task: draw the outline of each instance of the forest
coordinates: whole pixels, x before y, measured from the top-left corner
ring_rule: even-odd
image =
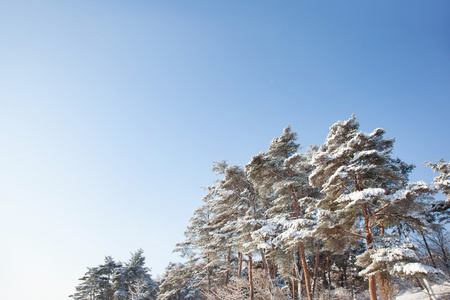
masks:
[[[215,162],[211,170],[220,177],[212,185],[206,187],[202,205],[195,210],[185,231],[185,240],[178,243],[173,251],[180,253],[183,263],[170,263],[163,275],[154,280],[145,264],[144,250],[138,249],[125,264],[106,256],[104,263],[88,269],[71,298],[76,299],[152,300],[287,299],[374,299],[391,300],[408,287],[415,286],[425,291],[430,299],[440,299],[432,289],[433,284],[448,282],[450,273],[450,237],[445,228],[450,218],[450,163],[442,159],[436,162],[424,162],[437,174],[432,183],[410,182],[409,175],[415,166],[393,156],[394,139],[385,137],[385,130],[378,128],[369,133],[361,131],[354,115],[350,119],[333,124],[324,143],[319,146],[310,146],[303,150],[297,140],[297,133],[287,126],[280,137],[272,139],[268,149],[254,155],[245,166],[231,165],[225,161]]]

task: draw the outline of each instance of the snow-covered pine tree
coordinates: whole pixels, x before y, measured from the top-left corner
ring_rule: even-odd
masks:
[[[157,284],[151,279],[150,270],[144,266],[145,262],[145,258],[141,249],[131,255],[132,256],[128,263],[124,264],[120,262],[115,262],[113,258],[109,256],[105,258],[105,262],[97,267],[89,268],[85,276],[81,278],[82,282],[76,289],[76,293],[70,296],[77,300],[90,300],[94,299],[103,300],[152,300],[156,299],[158,288]]]
[[[76,293],[70,296],[71,297],[77,300],[95,299],[102,300],[112,300],[114,292],[112,284],[112,276],[116,268],[120,268],[121,264],[114,261],[112,257],[107,256],[104,263],[96,267],[88,268],[88,272],[81,278],[82,282],[79,286],[76,287]]]
[[[247,187],[244,191],[241,192],[239,197],[240,206],[243,210],[243,214],[238,218],[234,225],[236,233],[233,237],[232,242],[240,254],[241,253],[246,254],[248,258],[247,271],[249,279],[250,291],[250,299],[254,299],[253,270],[253,255],[258,252],[260,252],[265,273],[267,277],[267,283],[270,291],[271,282],[269,278],[269,271],[266,258],[265,247],[259,247],[263,244],[266,245],[265,241],[266,237],[264,232],[262,230],[266,223],[264,212],[264,209],[254,188],[252,183],[244,176]]]
[[[439,173],[439,175],[438,176],[434,178],[433,182],[437,184],[442,193],[447,196],[447,201],[450,201],[450,162],[445,162],[443,158],[438,161],[434,163],[427,162],[426,165],[431,167],[434,171],[435,173]]]
[[[143,250],[140,249],[135,252],[127,263],[115,269],[112,279],[114,290],[114,300],[138,300],[132,298],[130,294],[139,294],[139,300],[155,300],[158,292],[158,287],[155,281],[152,280],[150,273],[150,269],[144,266],[145,264],[145,258],[143,255]]]
[[[450,219],[450,162],[445,162],[444,159],[440,159],[440,160],[434,163],[426,162],[425,165],[431,167],[435,173],[439,173],[439,175],[434,178],[433,183],[436,184],[437,188],[440,192],[447,197],[445,200],[438,200],[434,202],[430,210],[430,213],[434,214],[435,218],[439,220],[439,222],[448,222]]]
[[[311,159],[316,147],[310,147],[306,153],[297,153],[285,160],[284,165],[291,170],[293,175],[291,180],[281,180],[273,185],[273,192],[275,198],[267,212],[268,216],[273,223],[281,225],[283,229],[274,240],[275,244],[282,245],[284,249],[291,251],[295,249],[299,244],[307,241],[313,238],[314,232],[317,199],[321,198],[318,189],[312,187],[309,183],[309,176],[314,168],[311,164]],[[293,189],[297,200],[298,205],[293,211],[292,201],[289,197],[289,193],[292,193]]]
[[[278,224],[287,228],[287,233],[279,238],[286,244],[290,244],[286,241],[293,241],[295,245],[299,249],[303,272],[304,272],[305,283],[308,299],[312,299],[310,279],[306,258],[304,243],[305,239],[310,238],[310,231],[306,229],[311,227],[313,224],[307,213],[308,212],[311,202],[315,200],[311,197],[315,190],[310,187],[308,180],[308,174],[310,167],[308,166],[307,157],[298,153],[300,146],[297,142],[297,134],[291,130],[291,126],[287,126],[279,138],[274,138],[269,146],[269,150],[261,152],[257,155],[253,156],[251,160],[245,167],[249,177],[257,188],[262,197],[267,197],[273,199],[267,211],[271,220],[276,221],[271,223],[272,228]],[[298,281],[301,282],[299,274],[297,270]]]
[[[390,157],[393,147],[394,139],[387,139],[383,137],[385,131],[379,128],[370,133],[359,132],[359,124],[353,115],[348,121],[339,121],[330,127],[330,132],[325,143],[319,149],[314,156],[313,163],[316,167],[309,178],[312,185],[321,189],[321,193],[326,196],[318,201],[318,208],[322,210],[319,216],[318,230],[327,234],[328,238],[327,243],[345,243],[345,235],[365,239],[368,249],[373,249],[374,230],[382,234],[387,226],[382,221],[387,219],[386,212],[406,199],[399,199],[388,197],[404,187],[408,179],[408,174],[414,166],[406,164],[398,159],[394,159]],[[376,278],[372,274],[369,278],[369,291],[372,300],[376,299]]]
[[[193,283],[193,276],[192,271],[195,269],[190,266],[180,263],[169,263],[165,270],[164,274],[162,276],[162,282],[159,287],[160,291],[157,298],[159,300],[200,300],[201,296],[200,291],[192,287]]]
[[[227,264],[229,265],[233,248],[238,252],[238,275],[241,274],[242,258],[241,252],[249,257],[247,271],[248,271],[250,290],[250,299],[253,295],[252,282],[252,254],[261,250],[263,265],[268,276],[268,267],[266,262],[264,250],[259,249],[261,235],[259,233],[265,222],[264,209],[256,190],[244,171],[241,167],[234,165],[230,166],[223,161],[215,164],[212,170],[224,176],[222,180],[217,180],[214,189],[212,189],[214,197],[210,198],[211,208],[213,214],[210,220],[210,226],[214,228],[213,234],[215,243],[221,245],[220,249],[228,249],[227,260]],[[225,284],[228,283],[229,270],[227,270]],[[270,279],[268,283],[270,286]]]
[[[222,179],[216,181],[213,191],[214,197],[210,198],[212,212],[214,213],[211,218],[210,223],[214,230],[214,238],[215,242],[222,252],[225,252],[226,261],[225,285],[227,284],[231,273],[236,273],[241,274],[242,260],[242,255],[238,250],[239,247],[233,241],[239,233],[236,227],[238,222],[246,213],[248,205],[243,197],[244,193],[252,188],[249,183],[244,172],[241,167],[234,165],[230,166],[224,161],[214,163],[212,170],[219,175],[223,175]],[[239,260],[237,273],[233,268],[231,261],[235,254]]]
[[[75,287],[76,291],[73,295],[68,296],[73,298],[76,300],[89,300],[94,299],[95,295],[96,295],[98,290],[97,281],[98,276],[96,275],[95,268],[88,268],[88,270],[83,277],[79,279],[79,280],[83,281],[77,286]]]
[[[211,209],[212,202],[208,201],[214,196],[212,192],[213,188],[209,186],[207,195],[203,198],[204,204],[199,208],[194,211],[193,216],[190,220],[190,223],[185,231],[185,242],[176,244],[175,252],[180,252],[182,256],[187,260],[186,264],[191,268],[192,274],[192,288],[196,290],[209,292],[221,284],[223,277],[219,276],[215,276],[215,274],[223,274],[223,257],[214,241],[214,227],[210,226],[210,222],[212,214]]]

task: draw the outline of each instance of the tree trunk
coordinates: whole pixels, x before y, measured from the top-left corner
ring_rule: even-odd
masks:
[[[207,260],[207,266],[208,264],[207,271],[207,275],[208,289],[208,293],[211,293],[211,274],[209,265],[210,263],[209,257]]]
[[[302,300],[302,278],[301,273],[298,268],[298,260],[297,255],[294,254],[294,264],[293,262],[294,272],[295,274],[298,279],[297,290],[298,300]],[[293,288],[295,288],[295,283],[294,286]]]
[[[295,279],[292,278],[291,281],[292,289],[291,287],[292,293],[292,300],[297,300],[296,293]]]
[[[300,254],[303,272],[304,272],[305,279],[305,283],[308,299],[308,300],[312,300],[310,278],[306,261],[306,257],[304,248],[303,243],[300,242],[299,245]]]
[[[384,300],[395,300],[394,293],[392,285],[392,279],[390,274],[385,270],[376,274],[376,280],[378,287],[378,291],[381,299]]]
[[[436,268],[436,265],[430,250],[426,239],[422,231],[420,229],[420,233],[422,237],[426,248],[429,256],[431,260],[433,267]]]
[[[314,298],[316,285],[318,272],[320,253],[320,241],[321,240],[317,241],[317,245],[315,261],[314,272],[313,288],[312,295]]]
[[[376,284],[375,277],[374,275],[369,277],[369,287],[370,299],[373,300],[377,300],[376,288]]]
[[[350,275],[351,277],[350,281],[350,285],[351,291],[352,299],[355,299],[354,290],[354,275],[352,271]]]
[[[277,270],[274,257],[271,257],[273,258],[269,261],[270,263],[269,262],[270,277],[273,278],[277,275],[276,274]]]
[[[428,295],[430,300],[435,300],[437,299],[435,294],[432,288],[430,283],[429,282],[426,278],[422,278],[423,283]]]
[[[301,277],[300,275],[300,280],[298,286],[298,299],[301,300],[302,300],[302,287],[301,280],[302,282]]]
[[[254,298],[254,292],[253,279],[252,264],[253,264],[252,260],[252,256],[250,253],[248,256],[248,271],[250,290],[250,300],[253,300]]]
[[[373,240],[369,224],[369,217],[367,209],[366,204],[361,204],[362,211],[365,225],[364,224],[365,229],[367,246],[368,249],[371,249]],[[369,289],[370,299],[373,300],[377,300],[376,287],[376,281],[375,276],[370,276],[369,279]]]
[[[299,242],[300,254],[302,264],[302,268],[304,272],[305,279],[305,283],[308,299],[308,300],[312,300],[310,278],[306,261],[306,257],[304,247],[302,242]],[[295,218],[298,219],[300,215],[300,211],[298,201],[292,184],[289,185],[294,204],[295,212]],[[291,178],[293,178],[293,174],[291,169],[288,167],[289,174]]]
[[[327,278],[327,264],[326,260],[323,260],[321,264],[322,270],[323,271],[322,274],[322,283],[326,289],[327,287],[328,289],[329,284]]]
[[[228,285],[229,279],[230,270],[231,254],[231,245],[229,248],[227,259],[227,265],[228,263],[225,280],[225,285]]]
[[[331,291],[331,270],[330,266],[331,264],[330,262],[329,251],[326,251],[327,259],[327,266],[328,282],[328,290]]]
[[[273,282],[272,282],[270,274],[269,269],[265,255],[265,250],[263,249],[261,249],[261,256],[263,264],[265,274],[267,277],[268,281],[268,285],[271,296],[271,300],[272,299],[274,298],[273,293]]]
[[[242,253],[240,252],[238,252],[238,276],[241,277],[242,275]]]
[[[345,254],[344,256],[344,260],[342,268],[343,274],[343,278],[342,287],[345,287],[343,288],[348,289],[347,274],[347,270],[348,258],[345,257]]]
[[[448,252],[446,248],[446,244],[447,244],[445,237],[441,229],[438,233],[436,242],[438,242],[437,245],[440,249],[442,254],[444,263],[446,268],[449,269],[449,265]]]

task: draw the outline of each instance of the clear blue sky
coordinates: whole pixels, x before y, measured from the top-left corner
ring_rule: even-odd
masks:
[[[331,124],[355,114],[364,132],[380,127],[387,129],[387,137],[396,137],[395,154],[405,161],[418,165],[410,179],[430,182],[434,174],[421,164],[427,160],[449,159],[450,61],[450,1],[440,1],[196,1],[86,1],[30,1],[17,0],[0,2],[0,258],[0,289],[3,300],[65,300],[87,268],[102,263],[106,254],[125,262],[133,251],[142,248],[154,275],[162,273],[168,262],[179,260],[172,252],[176,242],[183,241],[183,232],[194,209],[201,205],[202,186],[210,185],[216,179],[210,170],[213,161],[225,159],[234,164],[246,164],[254,154],[267,148],[271,139],[290,123],[304,146],[323,143]]]

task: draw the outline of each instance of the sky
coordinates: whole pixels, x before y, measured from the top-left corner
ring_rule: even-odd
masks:
[[[132,253],[141,247],[154,277],[162,273],[169,262],[182,260],[172,251],[177,242],[183,242],[183,233],[194,210],[201,205],[205,187],[218,179],[210,170],[214,161],[226,160],[231,164],[245,165],[257,153],[267,149],[272,138],[279,136],[289,123],[297,133],[303,148],[323,143],[332,124],[355,115],[363,131],[369,132],[379,127],[386,129],[386,138],[396,138],[394,155],[417,166],[409,178],[431,182],[434,175],[422,162],[450,158],[449,119],[450,101],[450,2],[405,0],[391,1],[292,1],[240,1],[72,0],[58,1],[52,0],[36,1],[0,1],[0,259],[0,289],[4,300],[66,300],[88,268],[98,265],[109,255],[120,261],[127,261]]]

